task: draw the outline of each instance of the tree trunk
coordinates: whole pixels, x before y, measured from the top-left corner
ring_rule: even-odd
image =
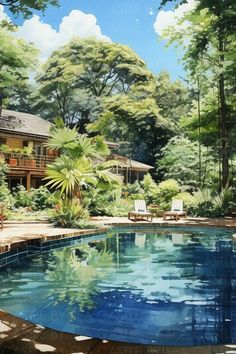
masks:
[[[221,188],[225,188],[229,182],[229,131],[227,119],[227,108],[225,96],[225,80],[224,75],[222,72],[219,77],[219,101],[220,107],[219,105],[220,117],[220,128],[221,150],[221,161],[222,169],[221,184]],[[221,67],[223,70],[224,58],[224,54],[225,48],[223,35],[220,31],[219,37],[219,41],[220,61]]]
[[[3,100],[3,96],[0,92],[0,118],[2,114],[2,108]]]

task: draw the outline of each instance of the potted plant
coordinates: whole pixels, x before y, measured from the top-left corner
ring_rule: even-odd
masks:
[[[26,166],[32,168],[36,168],[36,162],[32,154],[33,150],[33,142],[29,142],[28,146],[24,147],[24,150],[23,148],[24,153],[27,157],[26,161],[25,159]]]
[[[8,160],[8,163],[9,165],[14,167],[18,165],[18,159],[16,157],[12,156],[10,156]]]

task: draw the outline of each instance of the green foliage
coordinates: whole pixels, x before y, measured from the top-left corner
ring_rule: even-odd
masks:
[[[31,193],[27,191],[23,185],[18,185],[13,192],[13,194],[15,202],[15,207],[28,207],[33,208],[34,204],[34,202],[32,198]]]
[[[3,202],[6,206],[9,209],[13,208],[15,203],[14,197],[12,195],[6,183],[2,183],[4,184],[0,184],[0,202]]]
[[[35,10],[44,12],[48,6],[52,5],[53,6],[58,6],[58,0],[3,0],[5,1],[0,1],[0,5],[1,4],[8,8],[13,14],[13,15],[17,16],[21,14],[24,18],[27,18],[32,15]]]
[[[98,189],[89,191],[85,193],[85,197],[82,202],[87,205],[91,215],[97,215],[118,216],[127,216],[128,211],[130,211],[133,205],[133,202],[126,198],[121,197],[122,192],[120,187],[115,188],[103,190]]]
[[[145,193],[144,192],[143,188],[142,188],[140,183],[136,180],[133,184],[128,184],[123,186],[122,189],[122,195],[126,196],[124,197],[128,197],[128,196],[133,199],[133,195],[141,194]],[[137,198],[135,199],[139,199],[141,198]]]
[[[165,117],[160,113],[160,107],[164,100],[158,105],[157,100],[165,91],[165,84],[162,77],[157,79],[164,83],[157,89],[156,79],[148,69],[143,61],[128,46],[89,39],[84,40],[74,39],[70,43],[54,53],[45,65],[41,74],[37,79],[39,84],[38,99],[34,109],[43,116],[50,119],[56,116],[60,116],[69,127],[77,124],[78,131],[82,133],[88,131],[93,134],[102,132],[109,141],[130,141],[133,157],[139,157],[139,160],[152,164],[156,153],[167,141],[166,134],[172,134],[175,127],[174,118],[170,121],[170,114]],[[181,96],[182,91],[177,89],[179,83],[175,83],[176,91]],[[181,109],[182,101],[175,105]],[[169,100],[173,103],[173,96]]]
[[[60,157],[57,158],[53,164],[49,165],[46,171],[47,175],[45,179],[48,180],[47,185],[60,191],[61,195],[68,199],[72,199],[76,195],[82,199],[83,190],[90,188],[100,188],[98,189],[110,188],[110,186],[119,186],[121,182],[120,178],[111,172],[111,168],[117,166],[118,162],[110,160],[105,162],[94,162],[90,157],[96,157],[100,161],[101,161],[108,151],[107,145],[102,137],[97,137],[89,138],[86,136],[78,134],[75,128],[71,129],[66,127],[52,129],[51,136],[48,142],[48,147],[56,149],[61,149],[62,153]]]
[[[143,61],[130,49],[126,46],[92,39],[74,39],[70,43],[54,53],[44,66],[42,74],[38,78],[39,86],[38,102],[37,106],[40,111],[48,117],[58,116],[62,117],[65,123],[69,125],[79,123],[79,128],[83,130],[86,124],[97,118],[101,112],[103,103],[100,98],[123,92],[129,91],[131,86],[139,82],[147,82],[151,75],[148,71]]]
[[[9,209],[7,214],[8,220],[21,221],[48,221],[49,216],[51,211],[50,209],[38,210],[32,210],[31,208],[27,207],[26,208],[22,207],[18,207],[16,208],[12,207]]]
[[[182,119],[189,119],[189,113],[194,103],[194,98],[192,94],[192,91],[179,80],[173,81],[170,80],[170,76],[168,72],[161,72],[156,78],[156,88],[155,97],[157,105],[158,105],[160,114],[165,118],[169,119],[175,127],[176,132],[180,131],[179,122]]]
[[[39,188],[35,189],[31,189],[30,194],[34,204],[34,209],[37,210],[42,210],[54,207],[54,206],[56,202],[56,197],[52,194],[50,192],[45,186],[40,186]]]
[[[9,169],[8,170],[8,166],[5,162],[4,156],[3,158],[0,153],[0,185],[3,185],[4,184],[6,179],[6,175]]]
[[[193,215],[198,216],[220,217],[224,215],[228,210],[231,206],[233,199],[233,193],[231,188],[224,188],[220,194],[213,194],[211,190],[207,189],[199,190],[193,194],[193,201],[191,211]]]
[[[236,42],[235,21],[236,13],[234,0],[227,0],[223,1],[219,0],[204,0],[196,2],[194,10],[185,13],[179,24],[182,26],[175,26],[167,29],[165,35],[169,40],[170,44],[176,42],[183,47],[184,53],[183,59],[185,67],[190,75],[191,81],[195,83],[201,111],[200,117],[196,117],[196,112],[189,123],[185,119],[185,126],[193,127],[196,136],[197,127],[200,140],[205,142],[208,146],[210,144],[218,150],[219,169],[219,173],[221,177],[221,187],[227,186],[230,179],[230,162],[231,158],[235,152],[235,146],[231,143],[235,134],[235,120],[236,104],[234,92],[236,88],[234,74],[236,67],[236,58],[235,54]],[[162,5],[169,1],[163,0]],[[183,0],[180,4],[187,2]],[[200,119],[200,124],[196,122]]]
[[[177,181],[176,181],[172,179],[168,179],[158,184],[156,193],[155,194],[155,203],[159,205],[160,205],[161,208],[165,210],[170,208],[171,202],[171,201],[180,191],[180,186]]]
[[[233,204],[234,196],[232,188],[228,187],[227,187],[223,189],[222,190],[219,195],[217,195],[213,198],[214,216],[223,216]]]
[[[28,44],[21,39],[19,39],[8,31],[0,27],[0,44],[1,42],[0,51],[0,110],[1,108],[3,99],[8,97],[18,91],[27,86],[28,71],[35,66],[35,59],[38,53],[38,51],[34,48],[32,44]]]
[[[29,191],[27,191],[23,185],[18,185],[13,191],[11,195],[11,197],[14,202],[12,203],[11,207],[20,208],[28,208],[28,210],[32,210],[36,211],[43,210],[50,208],[51,208],[56,204],[57,200],[57,198],[52,194],[49,191],[45,186],[40,186],[39,188],[35,189],[33,188]],[[10,195],[10,190],[9,193]]]
[[[157,185],[149,173],[145,175],[143,180],[141,183],[141,185],[144,191],[144,197],[147,203],[153,203],[155,199],[155,196],[157,192]]]
[[[120,217],[123,216],[127,217],[128,213],[132,208],[133,204],[129,199],[118,199],[111,202],[112,203],[107,203],[107,204],[103,209],[103,211],[104,215],[116,217]]]
[[[197,142],[191,141],[187,138],[178,136],[171,139],[168,143],[162,150],[163,157],[158,161],[159,167],[164,170],[164,178],[174,178],[182,186],[186,189],[192,191],[196,189],[199,185],[213,187],[217,182],[217,175],[215,169],[215,165],[214,154],[211,148],[208,148],[202,145],[201,148],[201,181],[199,181],[199,147]]]
[[[182,200],[184,204],[184,208],[185,210],[189,210],[192,206],[194,201],[193,202],[193,198],[192,194],[191,194],[187,192],[181,192],[177,194],[176,194],[174,198],[174,199],[178,200]]]
[[[11,194],[6,182],[6,175],[9,169],[8,170],[8,166],[5,162],[5,159],[0,155],[0,202],[2,202],[7,206],[5,207],[10,208],[14,206],[14,199]]]
[[[81,204],[79,200],[80,199],[75,198],[69,201],[67,200],[62,200],[61,203],[56,206],[55,209],[52,214],[51,221],[57,226],[71,228],[75,228],[79,226],[79,223],[82,219],[82,221],[86,221],[87,220],[89,216],[88,212]]]

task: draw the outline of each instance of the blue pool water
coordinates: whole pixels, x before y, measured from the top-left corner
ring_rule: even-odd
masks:
[[[188,346],[214,344],[236,343],[236,243],[232,238],[232,231],[205,229],[168,229],[162,228],[154,231],[140,230],[136,232],[117,230],[111,231],[106,235],[74,241],[72,245],[29,257],[0,272],[1,289],[0,294],[0,308],[20,317],[51,328],[82,335],[106,339],[147,344],[173,345],[177,346],[184,345]]]

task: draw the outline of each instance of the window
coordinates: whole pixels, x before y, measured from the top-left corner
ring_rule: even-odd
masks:
[[[0,138],[0,145],[5,145],[6,143],[6,139],[1,137]]]

